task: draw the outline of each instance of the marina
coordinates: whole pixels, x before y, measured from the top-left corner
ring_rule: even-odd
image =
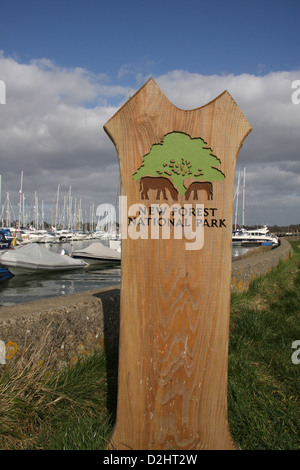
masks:
[[[18,250],[10,250],[8,257],[10,266],[6,266],[1,262],[0,281],[0,307],[21,304],[27,302],[77,293],[110,286],[119,285],[121,275],[119,241],[117,236],[115,223],[106,227],[105,233],[99,219],[97,225],[97,214],[92,209],[89,223],[84,224],[82,216],[81,204],[77,205],[70,187],[62,208],[60,203],[61,195],[59,184],[56,195],[55,214],[45,216],[51,221],[51,230],[46,230],[44,222],[44,209],[40,214],[37,192],[34,197],[34,211],[30,214],[29,208],[25,204],[25,199],[23,191],[23,170],[21,174],[19,196],[19,216],[14,228],[10,230],[2,229],[0,235],[1,253],[10,246],[14,247],[16,240],[24,247],[28,246],[28,253],[26,263],[26,271],[22,272],[23,266],[19,267],[19,259],[14,260],[14,254]],[[245,177],[246,167],[239,174],[236,196],[235,223],[233,234],[232,258],[239,256],[260,245],[275,245],[279,240],[275,237],[271,238],[265,228],[254,232],[237,227],[238,203],[240,182],[243,178],[242,228],[245,221]],[[64,253],[65,263],[69,265],[69,261],[83,260],[84,268],[76,265],[70,271],[50,266],[50,259],[54,253],[56,255]],[[2,208],[2,228],[4,224],[9,224],[13,211],[10,198],[8,194]],[[38,266],[45,258],[49,260],[47,266]],[[89,233],[85,232],[84,225],[89,226]],[[33,224],[29,226],[29,220],[33,220]],[[31,254],[37,258],[30,260]],[[10,267],[11,273],[6,272]],[[27,267],[31,264],[29,271]]]
[[[85,291],[117,285],[120,283],[121,271],[120,265],[115,265],[103,263],[88,266],[87,268],[73,271],[61,271],[32,274],[19,275],[4,279],[0,281],[0,307],[15,305],[42,299],[72,294]],[[109,246],[109,240],[103,240],[99,241],[91,240],[78,240],[71,243],[67,242],[51,244],[42,244],[51,252],[60,253],[63,249],[66,254],[71,254],[72,251],[85,249],[93,243]],[[245,247],[233,247],[232,255],[237,256],[245,253],[250,249]]]

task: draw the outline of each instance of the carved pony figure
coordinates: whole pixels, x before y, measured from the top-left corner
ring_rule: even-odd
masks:
[[[204,182],[194,181],[188,188],[185,194],[185,200],[188,200],[193,191],[193,200],[198,200],[198,191],[203,190],[205,190],[207,194],[208,198],[208,200],[212,200],[213,198],[213,186],[211,182]]]
[[[161,177],[154,177],[148,176],[140,178],[140,190],[142,199],[149,199],[149,189],[157,191],[156,196],[156,200],[160,199],[161,194],[163,195],[163,199],[168,200],[166,190],[168,190],[172,199],[174,200],[178,200],[178,192],[171,181],[167,178]]]

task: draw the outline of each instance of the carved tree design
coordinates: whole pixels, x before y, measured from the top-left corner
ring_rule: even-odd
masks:
[[[162,176],[170,178],[177,188],[180,194],[185,194],[187,189],[185,185],[185,180],[189,178],[202,181],[221,181],[226,177],[221,171],[216,168],[221,162],[216,156],[212,154],[212,150],[202,138],[192,138],[186,134],[178,132],[173,132],[164,136],[162,143],[153,145],[149,153],[143,157],[143,163],[133,176],[134,181],[138,181],[145,176]]]

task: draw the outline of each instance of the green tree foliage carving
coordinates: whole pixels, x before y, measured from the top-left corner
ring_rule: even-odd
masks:
[[[181,195],[185,193],[187,189],[184,183],[187,178],[202,181],[221,181],[226,177],[221,171],[216,168],[221,162],[216,156],[212,154],[212,149],[206,146],[206,142],[201,138],[192,138],[186,134],[178,132],[174,132],[164,136],[162,143],[153,145],[149,153],[143,157],[143,163],[133,176],[133,180],[138,181],[145,176],[156,176],[165,177],[171,179]]]

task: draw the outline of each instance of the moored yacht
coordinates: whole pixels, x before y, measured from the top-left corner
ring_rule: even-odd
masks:
[[[270,233],[268,227],[264,226],[265,227],[254,229],[248,229],[242,228],[234,231],[232,237],[232,241],[233,245],[237,246],[256,245],[269,246],[273,246],[278,245],[279,242],[278,237]]]

